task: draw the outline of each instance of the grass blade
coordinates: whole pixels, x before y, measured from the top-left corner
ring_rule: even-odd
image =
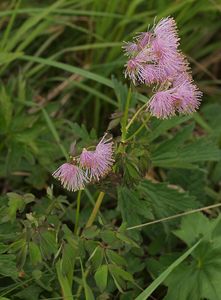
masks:
[[[11,31],[17,14],[17,10],[20,4],[21,0],[18,0],[17,5],[16,3],[14,10],[13,8],[13,12],[9,21],[6,29],[3,35],[1,42],[1,49],[4,49],[5,45],[7,45],[8,39]],[[16,0],[14,0],[13,6],[16,2]]]
[[[43,10],[38,14],[33,17],[31,17],[24,22],[19,28],[16,32],[16,33],[8,42],[6,46],[6,48],[8,51],[14,48],[16,45],[26,33],[49,14],[55,9],[61,5],[64,0],[59,0],[52,5],[48,7],[49,8]],[[16,13],[19,13],[19,10],[17,10]]]
[[[33,62],[45,65],[50,66],[75,74],[77,74],[85,78],[93,80],[99,83],[114,89],[114,85],[111,80],[100,75],[84,69],[59,62],[49,59],[39,57],[24,55],[18,58],[26,61]],[[145,96],[141,94],[137,94],[137,97],[140,101],[144,103],[148,100]]]
[[[60,138],[54,125],[49,116],[47,112],[44,108],[41,108],[43,114],[47,124],[56,142],[60,148],[62,153],[67,160],[68,160],[68,154],[66,150],[63,146],[60,140]]]
[[[196,243],[188,250],[181,256],[175,261],[162,273],[137,297],[136,296],[135,300],[144,300],[148,299],[148,298],[159,285],[163,283],[163,282],[175,268],[187,258],[200,243],[202,241],[200,240]]]
[[[81,68],[73,66],[63,63],[51,60],[33,56],[23,55],[20,59],[24,60],[38,63],[54,67],[72,73],[77,74],[88,79],[91,79],[109,87],[113,88],[113,84],[111,80],[106,78],[102,76],[91,72]]]

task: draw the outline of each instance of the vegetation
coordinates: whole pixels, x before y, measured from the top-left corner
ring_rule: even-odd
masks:
[[[219,210],[221,197],[220,185],[221,181],[221,122],[220,86],[221,48],[221,5],[219,0],[109,0],[62,0],[54,1],[2,0],[0,4],[0,72],[1,76],[0,95],[0,264],[0,300],[74,299],[99,300],[111,299],[130,300],[158,299],[173,300],[221,300],[221,215]],[[137,33],[147,30],[148,24],[170,15],[176,20],[181,38],[181,48],[191,63],[194,79],[204,95],[199,112],[186,116],[177,116],[162,121],[142,112],[129,127],[128,123],[143,104],[149,100],[150,90],[145,86],[133,87],[130,95],[130,82],[123,75],[126,59],[122,50],[123,41],[128,41]],[[97,144],[106,131],[112,134],[115,145],[115,163],[112,170],[104,179],[77,192],[67,191],[50,175],[69,158],[70,147],[78,153],[85,147]],[[127,108],[128,96],[131,101]]]

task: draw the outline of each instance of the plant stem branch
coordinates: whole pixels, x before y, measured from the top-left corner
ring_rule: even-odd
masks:
[[[221,203],[217,203],[219,204],[216,204],[200,208],[188,211],[171,216],[156,220],[149,222],[134,226],[130,227],[127,228],[127,230],[139,229],[140,228],[151,225],[159,223],[170,220],[180,217],[195,213],[208,210],[209,209],[218,208],[216,207],[221,207]]]
[[[122,130],[122,136],[121,141],[124,142],[126,138],[127,131],[127,127],[126,123],[127,125],[128,114],[130,105],[132,90],[131,92],[131,88],[130,86],[128,93],[126,101],[125,109],[124,114],[122,121],[122,127],[121,132]]]
[[[76,214],[75,221],[74,234],[77,234],[79,221],[80,212],[80,208],[81,198],[82,190],[79,190],[77,196],[77,203]]]
[[[100,192],[99,194],[96,202],[92,212],[86,224],[86,228],[92,226],[93,223],[96,218],[97,215],[102,202],[105,194],[104,192]]]
[[[147,116],[149,117],[145,120],[143,120],[143,122],[139,128],[130,136],[126,139],[126,143],[127,142],[136,136],[146,125],[150,118],[150,115]]]
[[[127,142],[136,136],[145,126],[145,125],[143,122],[142,125],[130,136],[128,136],[130,137],[126,139],[126,143]]]
[[[136,112],[129,122],[126,127],[126,131],[128,131],[128,130],[137,117],[140,113],[146,106],[147,104],[146,103],[140,107]]]

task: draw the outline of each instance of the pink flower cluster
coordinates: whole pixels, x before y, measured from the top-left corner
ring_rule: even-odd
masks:
[[[149,31],[140,34],[131,42],[125,43],[124,48],[126,54],[129,58],[126,65],[125,76],[130,78],[134,84],[138,84],[142,83],[148,85],[156,85],[157,91],[152,97],[148,104],[148,108],[152,115],[162,119],[167,118],[176,114],[176,112],[183,114],[189,114],[195,111],[199,107],[202,95],[194,83],[189,71],[189,65],[184,55],[178,50],[179,40],[176,23],[173,18],[168,17],[163,19]]]
[[[61,182],[61,183],[67,190],[72,191],[76,191],[84,188],[86,184],[92,181],[98,181],[106,175],[110,170],[114,162],[113,155],[113,142],[111,138],[107,139],[105,134],[97,145],[94,151],[91,151],[84,149],[79,157],[74,157],[71,162],[65,163],[60,166],[52,175]]]

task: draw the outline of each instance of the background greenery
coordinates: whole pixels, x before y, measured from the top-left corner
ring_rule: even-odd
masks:
[[[152,225],[132,229],[133,226],[216,204],[220,203],[221,163],[220,159],[221,133],[220,75],[221,63],[221,2],[217,0],[70,0],[52,1],[23,0],[0,2],[0,167],[1,188],[0,216],[0,299],[25,299],[29,300],[42,299],[118,299],[217,300],[221,299],[221,226],[219,209],[205,209],[204,213],[192,214]],[[173,16],[177,22],[181,39],[181,47],[190,60],[194,78],[204,95],[200,111],[192,116],[174,118],[162,121],[151,119],[147,126],[144,114],[131,129],[131,136],[143,122],[143,128],[136,137],[132,137],[123,154],[117,156],[116,174],[109,177],[98,186],[90,186],[83,192],[73,193],[67,192],[52,178],[51,173],[67,158],[70,146],[75,140],[79,148],[93,144],[108,128],[116,139],[120,134],[120,124],[124,111],[128,82],[124,79],[123,70],[126,59],[122,53],[122,42],[130,39],[138,32],[145,31],[155,18],[159,19],[168,15]],[[84,229],[100,190],[106,193],[95,225]],[[130,117],[148,97],[149,90],[145,87],[138,87],[139,95],[134,91],[132,104],[129,111]]]

